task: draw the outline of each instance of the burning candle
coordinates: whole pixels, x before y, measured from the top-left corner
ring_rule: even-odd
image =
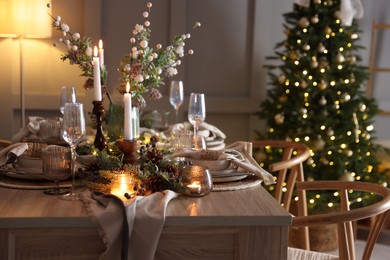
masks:
[[[193,181],[191,184],[187,185],[188,191],[189,189],[190,194],[200,194],[201,192],[201,185],[199,181]]]
[[[99,56],[100,66],[103,66],[104,64],[104,51],[103,46],[103,42],[100,38],[99,43],[99,49],[98,53],[99,51]]]
[[[94,101],[100,101],[102,100],[101,91],[101,86],[100,71],[100,67],[98,53],[97,47],[95,45],[94,49],[93,66],[94,85]]]
[[[124,139],[127,140],[133,140],[132,118],[132,105],[130,89],[130,84],[131,83],[127,82],[126,87],[126,92],[124,95]]]
[[[124,201],[128,199],[128,197],[133,195],[134,194],[132,178],[128,175],[124,174],[119,174],[113,178],[111,186],[111,194],[112,194],[118,197],[122,200]],[[127,193],[127,196],[124,195]]]

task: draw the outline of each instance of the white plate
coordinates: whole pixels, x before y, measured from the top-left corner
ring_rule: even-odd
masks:
[[[29,180],[45,180],[42,175],[42,173],[38,174],[27,173],[19,171],[17,171],[13,169],[0,169],[0,173],[1,172],[6,176],[13,178]]]
[[[249,176],[247,175],[239,175],[237,176],[220,177],[212,177],[212,181],[215,183],[218,183],[229,182],[241,180]]]

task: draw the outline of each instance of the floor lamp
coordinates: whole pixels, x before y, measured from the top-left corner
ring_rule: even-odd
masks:
[[[52,29],[50,24],[51,22],[51,18],[47,13],[47,3],[50,3],[50,0],[0,0],[0,37],[15,38],[19,39],[20,77],[20,98],[21,120],[22,128],[25,124],[25,98],[24,69],[23,40],[26,38],[47,38],[51,37]]]

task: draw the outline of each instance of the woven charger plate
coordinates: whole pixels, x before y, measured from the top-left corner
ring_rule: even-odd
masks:
[[[29,180],[13,178],[5,176],[3,173],[0,173],[0,187],[19,189],[27,189],[42,190],[54,187],[54,183],[53,181],[41,180]],[[59,183],[61,188],[67,187],[71,187],[71,182],[69,181],[63,181]]]
[[[261,184],[262,180],[257,176],[249,176],[241,180],[229,182],[217,183],[213,184],[213,189],[211,190],[217,192],[220,191],[229,191],[240,190],[255,187]]]

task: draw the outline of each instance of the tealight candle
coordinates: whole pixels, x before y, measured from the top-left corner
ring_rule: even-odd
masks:
[[[201,185],[199,181],[195,181],[190,184],[186,186],[189,190],[190,194],[200,194],[201,192]]]
[[[125,195],[127,192],[128,196],[132,196],[134,194],[132,178],[128,175],[124,174],[121,174],[117,176],[112,180],[111,189],[110,193],[120,198],[121,200],[125,201],[129,198]]]
[[[100,67],[98,53],[97,47],[95,45],[94,49],[93,66],[94,92],[94,101],[100,101],[102,100],[101,91],[101,84],[100,71]]]

